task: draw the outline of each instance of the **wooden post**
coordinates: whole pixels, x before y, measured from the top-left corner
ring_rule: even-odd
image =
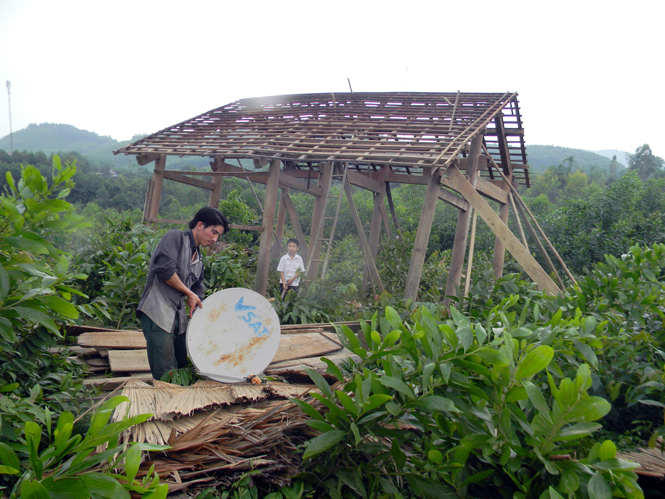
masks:
[[[432,171],[428,182],[418,227],[412,252],[404,295],[404,299],[416,300],[428,243],[437,202],[440,189],[440,180],[441,174],[439,170]]]
[[[264,296],[266,295],[268,278],[270,267],[270,250],[273,237],[273,229],[275,218],[275,208],[277,199],[280,169],[281,161],[276,159],[271,162],[269,169],[269,177],[266,186],[266,192],[265,203],[263,213],[263,230],[261,234],[255,285],[255,291]]]
[[[469,244],[469,253],[467,261],[464,290],[463,295],[467,296],[469,291],[472,271],[475,242],[477,219],[477,213],[474,209],[472,216],[471,229],[471,236]]]
[[[447,308],[451,300],[449,296],[455,296],[455,288],[460,285],[463,266],[471,217],[471,210],[459,211],[453,248],[449,267],[449,271],[443,303]],[[478,136],[471,141],[469,157],[469,164],[467,172],[471,186],[475,189],[479,164],[479,160],[482,142],[482,136]]]
[[[391,193],[390,184],[389,182],[386,182],[386,197],[387,197],[390,210],[392,219],[400,239],[403,239],[403,235],[396,215],[396,212]]]
[[[374,285],[378,288],[379,293],[383,293],[385,289],[381,280],[365,234],[362,223],[359,216],[353,199],[351,186],[348,177],[344,183],[344,187],[351,214],[357,227],[358,234],[366,264],[370,271]]]
[[[299,222],[298,216],[292,201],[288,192],[282,192],[282,200],[284,203],[295,232],[297,238],[299,242],[300,253],[306,266],[307,264],[308,250],[306,238]]]
[[[214,188],[210,191],[209,198],[209,206],[218,209],[220,201],[223,181],[223,176],[219,175],[214,175],[212,182],[214,184]],[[211,165],[213,171],[223,171],[223,166],[224,162],[222,158],[218,157],[214,157],[214,161]]]
[[[508,250],[541,290],[545,290],[552,295],[560,295],[561,291],[548,275],[536,261],[529,252],[512,233],[508,227],[501,221],[495,212],[457,168],[453,165],[446,170],[446,175],[450,180],[454,187],[469,203],[497,237],[501,238]]]
[[[373,260],[376,261],[376,256],[378,252],[378,246],[380,238],[382,222],[382,216],[381,207],[384,206],[385,190],[385,181],[382,180],[385,178],[386,167],[383,167],[380,173],[379,181],[382,183],[382,188],[381,192],[375,194],[374,199],[373,211],[371,220],[369,238],[369,249]],[[363,282],[361,292],[363,296],[367,289],[367,282],[370,277],[369,268],[366,267],[363,274]]]
[[[144,224],[148,223],[149,211],[151,205],[151,201],[154,189],[154,181],[151,177],[148,182],[146,194],[146,198],[144,202],[144,210],[142,219],[142,223]]]
[[[499,279],[502,275],[505,256],[505,246],[502,240],[498,236],[495,240],[495,244],[493,258],[493,266],[495,279]],[[501,203],[499,209],[499,219],[507,226],[508,224],[510,207],[509,203]]]
[[[307,280],[312,280],[314,276],[318,276],[319,262],[314,260],[319,259],[321,246],[321,242],[319,239],[322,235],[325,214],[329,193],[332,178],[333,166],[333,162],[328,162],[323,165],[322,171],[320,171],[317,185],[321,187],[321,196],[315,201],[310,232],[310,239],[308,251],[309,257],[309,263],[307,275]]]
[[[505,188],[510,194],[510,183],[512,183],[512,164],[511,164],[509,147],[507,142],[505,129],[503,119],[503,114],[499,113],[495,118],[495,123],[499,150],[504,174],[504,182],[509,183]],[[505,246],[499,238],[496,237],[493,258],[493,266],[495,278],[498,279],[503,275],[503,269],[505,257]],[[500,204],[499,210],[499,217],[504,224],[508,225],[510,206],[509,202]]]
[[[280,200],[278,206],[275,239],[272,246],[272,253],[271,251],[272,258],[280,258],[283,252],[282,244],[283,234],[286,216],[286,208],[284,199],[284,195],[288,195],[288,188],[281,190]]]
[[[148,208],[147,214],[145,217],[147,223],[155,223],[159,216],[159,208],[164,177],[164,173],[166,160],[166,155],[160,155],[160,157],[156,160],[152,178],[153,184],[152,191],[150,195],[150,204]]]

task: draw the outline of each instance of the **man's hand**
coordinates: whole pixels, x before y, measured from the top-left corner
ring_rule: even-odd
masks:
[[[200,299],[195,293],[191,292],[187,295],[187,304],[189,308],[189,318],[191,319],[194,312],[197,307],[202,308],[202,303]]]

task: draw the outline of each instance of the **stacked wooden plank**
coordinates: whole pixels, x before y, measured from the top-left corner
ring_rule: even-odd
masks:
[[[145,339],[141,331],[114,330],[98,328],[79,328],[71,332],[78,335],[78,346],[70,348],[71,353],[81,362],[86,364],[90,372],[104,377],[97,376],[86,379],[87,385],[98,386],[104,390],[116,389],[128,376],[146,380],[151,379]],[[352,354],[343,347],[337,336],[335,325],[328,323],[323,324],[281,325],[281,336],[279,348],[272,362],[265,372],[267,375],[294,372],[302,372],[304,366],[325,370],[326,365],[319,359],[323,355],[338,363]],[[356,330],[360,327],[357,322],[342,323]]]

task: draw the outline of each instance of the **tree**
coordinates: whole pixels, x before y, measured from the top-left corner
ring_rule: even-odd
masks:
[[[636,171],[642,182],[645,182],[648,178],[661,171],[665,162],[663,159],[653,154],[648,144],[644,144],[637,148],[634,154],[627,154],[628,168],[630,170]]]

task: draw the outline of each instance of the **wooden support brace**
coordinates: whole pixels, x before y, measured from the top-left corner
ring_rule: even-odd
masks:
[[[495,240],[495,245],[493,255],[493,269],[495,278],[498,279],[503,275],[503,269],[505,258],[505,246],[502,239],[498,237]],[[507,226],[509,217],[510,206],[507,202],[499,205],[499,217],[502,223]]]
[[[357,211],[353,198],[351,186],[347,178],[346,182],[344,184],[344,188],[351,213],[357,229],[366,264],[370,271],[374,285],[378,288],[379,293],[383,293],[385,289],[383,285],[376,266],[374,258],[372,256],[369,244],[365,235],[363,226]]]
[[[456,229],[445,292],[443,303],[445,307],[449,306],[452,297],[456,292],[456,287],[460,286],[469,229],[469,225],[471,220],[471,210],[459,211]],[[469,158],[470,160],[468,171],[469,179],[468,183],[476,193],[475,187],[478,177],[479,158],[482,140],[481,136],[474,138],[471,142]]]
[[[554,273],[562,290],[565,288],[564,284],[551,259],[526,214],[520,203],[515,203],[515,206],[520,217],[524,218],[527,225],[527,228],[534,242],[540,253],[546,261],[550,271]],[[528,248],[528,244],[524,246]]]
[[[440,191],[440,171],[433,172],[429,179],[414,244],[410,262],[404,294],[404,299],[416,300],[427,248],[433,220],[436,209],[436,205]]]
[[[479,214],[496,236],[502,238],[507,249],[541,290],[544,290],[553,295],[560,295],[561,291],[549,276],[522,245],[483,198],[477,193],[473,187],[463,175],[455,166],[450,166],[446,171],[446,175],[455,185],[457,189]]]
[[[390,183],[386,181],[386,194],[392,219],[400,239],[403,239],[403,235],[400,227],[395,208],[391,193]]]
[[[379,241],[380,237],[382,220],[381,207],[384,206],[385,190],[385,182],[379,180],[379,183],[382,187],[381,191],[375,194],[374,198],[373,211],[370,225],[369,246],[372,258],[375,262],[378,249]],[[360,292],[364,295],[366,291],[366,283],[369,277],[369,269],[367,266],[363,274],[363,284]],[[381,171],[381,177],[385,177],[386,168],[384,167]]]
[[[299,222],[298,214],[288,192],[283,192],[282,199],[288,212],[294,231],[299,242],[300,253],[306,266],[308,254],[307,240]]]
[[[312,280],[314,276],[318,275],[319,266],[316,260],[319,259],[321,246],[319,239],[321,236],[323,229],[325,213],[331,184],[332,178],[333,166],[333,162],[328,162],[323,165],[323,169],[319,174],[318,184],[322,189],[320,197],[315,201],[310,232],[310,239],[308,251],[310,260],[307,266],[307,280]]]

